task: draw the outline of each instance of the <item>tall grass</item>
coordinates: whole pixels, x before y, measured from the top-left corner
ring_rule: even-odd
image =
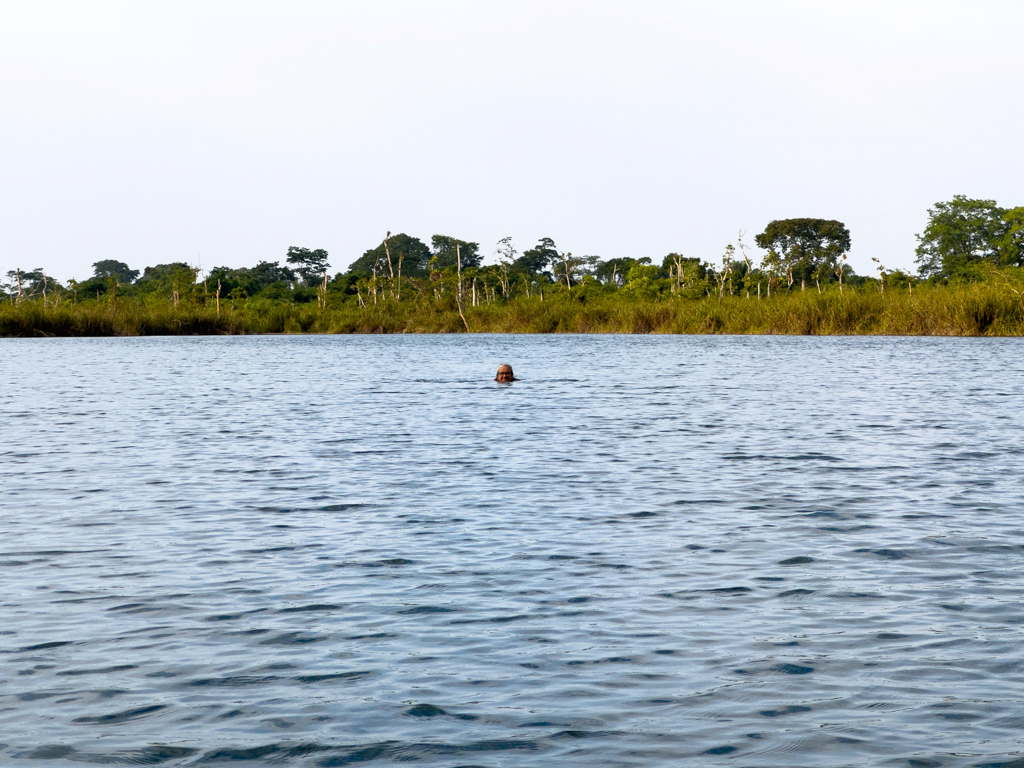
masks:
[[[873,288],[785,293],[764,299],[736,297],[690,299],[679,297],[643,299],[620,292],[582,291],[527,298],[463,308],[472,332],[519,333],[640,333],[856,335],[867,334],[968,336],[997,335],[1024,335],[1024,301],[1006,286],[995,282],[961,286],[920,286],[912,292],[888,289],[884,294]],[[0,336],[110,336],[305,333],[455,333],[466,331],[453,300],[389,302],[363,308],[347,302],[321,310],[313,304],[284,303],[234,308],[224,305],[219,318],[214,307],[182,303],[176,308],[166,301],[143,301],[124,297],[114,305],[93,301],[44,308],[38,301],[0,305]]]

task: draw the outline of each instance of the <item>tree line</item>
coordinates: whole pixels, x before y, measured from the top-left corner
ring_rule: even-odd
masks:
[[[261,261],[251,268],[215,267],[206,272],[185,262],[154,265],[139,271],[113,258],[95,262],[90,278],[59,283],[41,269],[10,269],[0,287],[0,298],[16,306],[28,300],[45,306],[94,301],[116,305],[119,298],[216,306],[262,308],[282,303],[315,305],[322,309],[347,303],[363,308],[389,302],[422,300],[454,302],[465,324],[463,309],[523,297],[540,299],[563,292],[581,296],[588,291],[652,299],[675,297],[722,300],[727,296],[762,299],[794,291],[843,291],[846,286],[911,290],[922,280],[932,285],[990,280],[1003,269],[1024,267],[1024,207],[1002,208],[994,200],[976,200],[960,195],[929,208],[927,225],[918,238],[916,274],[886,267],[875,257],[877,276],[858,276],[847,262],[852,236],[841,221],[811,218],[784,219],[770,222],[753,240],[763,254],[757,256],[741,232],[716,261],[671,252],[656,262],[649,257],[603,259],[593,255],[576,256],[546,237],[521,252],[509,236],[495,244],[496,264],[484,265],[479,243],[444,235],[433,235],[429,244],[412,235],[387,233],[380,243],[368,249],[345,270],[332,275],[327,250],[292,246],[282,261]]]

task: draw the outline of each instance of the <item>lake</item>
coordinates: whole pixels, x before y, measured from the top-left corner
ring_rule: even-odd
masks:
[[[212,765],[631,766],[1024,766],[1024,472],[1024,339],[985,339],[455,335],[0,340],[0,579],[0,761],[5,765],[76,764]],[[503,386],[490,380],[506,360],[522,381]]]

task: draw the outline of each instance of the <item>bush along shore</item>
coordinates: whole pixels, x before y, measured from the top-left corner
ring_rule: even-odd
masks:
[[[164,302],[122,298],[114,302],[90,300],[45,306],[38,299],[0,306],[0,334],[7,337],[185,335],[291,333],[624,333],[861,335],[866,334],[970,336],[1024,336],[1024,299],[1015,291],[1024,289],[1024,280],[1017,278],[1020,288],[996,281],[957,286],[928,285],[882,291],[873,285],[827,290],[807,290],[764,296],[644,297],[621,295],[585,284],[530,297],[523,296],[472,306],[449,294],[423,300],[382,300],[364,307],[345,302],[321,307],[314,303],[221,303],[220,312],[208,303]]]
[[[96,262],[89,280],[57,283],[42,269],[8,271],[0,290],[0,335],[7,337],[296,333],[592,333],[990,335],[1024,335],[1024,207],[1002,208],[993,201],[957,196],[928,210],[928,225],[918,237],[917,274],[887,268],[875,258],[877,277],[857,276],[846,261],[852,238],[842,221],[809,218],[772,221],[754,240],[764,254],[755,257],[741,234],[715,263],[671,252],[656,264],[649,258],[574,257],[547,238],[521,253],[509,237],[496,243],[497,264],[483,265],[478,243],[434,234],[429,244],[407,234],[390,235],[332,278],[326,250],[290,247],[284,263],[262,261],[252,268],[215,267],[205,274],[182,261],[148,267],[142,273],[115,259]]]

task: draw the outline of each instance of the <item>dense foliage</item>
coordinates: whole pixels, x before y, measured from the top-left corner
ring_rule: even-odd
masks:
[[[929,212],[929,221],[923,234],[918,235],[917,261],[922,275],[945,277],[972,277],[979,274],[979,267],[989,264],[996,266],[1024,266],[1024,207],[1006,209],[998,206],[994,200],[974,200],[958,194],[951,201],[937,203]]]
[[[91,334],[427,331],[585,331],[646,332],[1024,334],[1024,208],[1001,209],[994,201],[958,197],[932,207],[918,250],[919,275],[887,269],[878,261],[878,277],[856,276],[845,261],[852,242],[848,228],[840,221],[807,218],[772,221],[754,240],[767,254],[758,262],[741,235],[715,263],[672,252],[656,263],[650,257],[603,259],[560,251],[551,237],[520,253],[510,237],[497,242],[498,264],[483,265],[478,243],[435,234],[429,245],[405,233],[390,235],[332,278],[326,250],[290,247],[282,263],[262,261],[250,268],[215,267],[205,274],[185,262],[158,264],[139,271],[111,258],[95,263],[90,279],[60,284],[40,269],[9,271],[0,296],[0,335],[68,335]]]

